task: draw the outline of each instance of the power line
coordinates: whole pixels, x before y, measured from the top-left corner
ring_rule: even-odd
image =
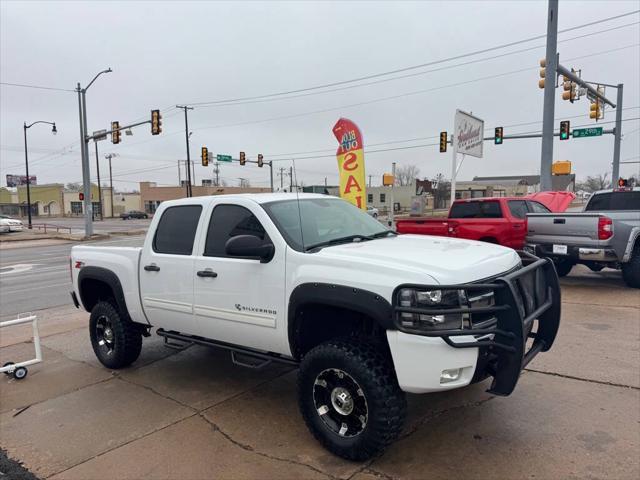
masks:
[[[0,85],[27,88],[38,89],[58,91],[71,92],[75,92],[75,90],[70,89],[66,89],[54,87],[42,86],[25,84],[13,83],[4,82],[0,82]]]
[[[224,103],[249,100],[253,100],[271,97],[281,96],[332,87],[371,79],[418,69],[468,57],[501,49],[525,43],[546,37],[546,33],[536,36],[507,43],[446,58],[425,63],[374,74],[341,81],[292,90],[248,97],[243,97],[213,101],[188,103],[189,105],[196,106],[206,104]],[[628,16],[637,14],[640,10],[636,10],[630,12],[610,17],[579,25],[558,31],[558,33],[563,33]]]
[[[370,100],[351,104],[305,112],[263,119],[227,124],[216,125],[200,127],[192,130],[201,130],[225,128],[250,125],[288,119],[296,118],[335,111],[387,101],[422,94],[447,88],[455,87],[486,80],[489,80],[519,73],[530,71],[539,67],[527,67],[519,69],[496,74],[463,81],[400,94]],[[584,55],[567,59],[569,61],[601,55],[629,48],[636,47],[640,44],[636,43],[630,45]]]
[[[375,80],[370,82],[353,85],[349,85],[332,89],[320,91],[316,91],[283,97],[269,98],[258,100],[253,100],[223,103],[219,102],[215,102],[210,104],[205,103],[199,104],[199,108],[220,107],[264,103],[298,98],[319,95],[373,85],[389,82],[401,79],[414,77],[474,64],[496,59],[545,47],[545,45],[537,45],[535,46],[483,58],[441,67],[424,71],[388,78]],[[623,28],[640,24],[640,21],[630,23],[562,40],[557,43],[561,43],[583,38]]]

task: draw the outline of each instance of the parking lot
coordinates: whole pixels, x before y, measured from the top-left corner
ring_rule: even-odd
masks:
[[[362,480],[405,478],[632,478],[640,477],[640,373],[640,292],[625,287],[617,271],[594,273],[579,266],[562,281],[563,309],[560,335],[551,352],[538,356],[523,374],[513,395],[503,398],[486,394],[487,382],[452,392],[409,397],[409,416],[403,436],[381,457],[365,463],[349,463],[328,453],[310,436],[298,412],[295,393],[296,371],[276,364],[257,371],[234,366],[226,352],[194,346],[180,352],[163,346],[158,336],[145,340],[141,357],[131,368],[116,372],[100,367],[91,350],[86,326],[88,315],[67,305],[37,312],[40,318],[44,363],[31,367],[26,380],[0,379],[0,442],[10,458],[20,461],[39,478],[72,479],[105,478],[336,478]],[[33,349],[28,328],[14,327],[1,333],[0,362],[29,358]]]

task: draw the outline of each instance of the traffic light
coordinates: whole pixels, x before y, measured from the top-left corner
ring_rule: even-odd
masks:
[[[120,143],[121,137],[120,139],[121,133],[119,129],[119,122],[117,121],[112,121],[111,123],[112,137],[112,144],[116,144]]]
[[[560,124],[560,140],[568,140],[570,136],[570,121],[561,121]]]
[[[599,100],[595,100],[597,101],[591,103],[590,106],[590,112],[589,116],[591,119],[595,119],[596,121],[601,118],[601,105]]]
[[[160,113],[160,110],[152,110],[151,113],[151,131],[152,135],[157,135],[161,133],[162,131],[162,117]]]
[[[448,132],[444,131],[440,133],[440,137],[439,150],[442,153],[447,151],[447,133]]]
[[[258,153],[257,160],[258,167],[263,167],[263,155]]]
[[[566,80],[563,83],[563,88],[564,90],[562,94],[562,99],[565,100],[569,100],[572,104],[576,98],[576,84],[570,81]]]
[[[206,167],[207,166],[208,166],[209,161],[208,152],[208,148],[203,146],[201,150],[201,158],[202,166]]]
[[[545,85],[546,69],[546,58],[544,58],[539,61],[540,68],[541,66],[540,73],[540,77],[541,77],[538,83],[539,88],[544,89]]]
[[[620,178],[619,177],[618,183],[618,187],[620,188],[624,188],[628,186],[628,182],[626,179]]]
[[[498,145],[503,143],[503,127],[496,127],[495,129],[494,140],[494,144]]]
[[[246,163],[246,153],[241,151],[239,155],[239,162],[241,166],[244,166]]]
[[[84,193],[80,192],[79,195],[79,200],[82,201],[84,200]]]

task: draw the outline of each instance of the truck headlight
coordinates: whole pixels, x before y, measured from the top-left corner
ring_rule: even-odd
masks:
[[[467,302],[464,290],[443,290],[439,289],[427,290],[420,290],[412,288],[404,288],[398,294],[398,303],[400,307],[431,310],[433,313],[426,314],[415,312],[400,312],[400,319],[404,327],[413,329],[432,330],[441,330],[458,329],[462,328],[462,321],[463,317],[461,313],[452,314],[448,313],[438,314],[436,310],[441,309],[459,308],[462,304]]]

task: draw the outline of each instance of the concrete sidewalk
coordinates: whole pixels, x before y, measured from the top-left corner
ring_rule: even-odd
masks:
[[[580,268],[563,282],[563,321],[558,341],[550,352],[537,357],[523,374],[515,393],[506,399],[486,394],[487,383],[440,394],[409,396],[409,417],[403,437],[381,457],[365,463],[346,462],[323,450],[306,429],[296,406],[296,371],[276,364],[257,371],[234,366],[225,352],[196,346],[180,351],[165,348],[157,336],[145,340],[141,357],[132,368],[111,372],[97,363],[89,344],[86,313],[67,306],[40,312],[45,362],[32,368],[23,382],[0,377],[0,445],[40,478],[71,479],[322,478],[363,480],[408,478],[638,478],[640,474],[639,383],[640,349],[639,291],[625,288],[618,278],[609,283]],[[17,328],[0,336],[0,362],[32,354],[28,330]]]

